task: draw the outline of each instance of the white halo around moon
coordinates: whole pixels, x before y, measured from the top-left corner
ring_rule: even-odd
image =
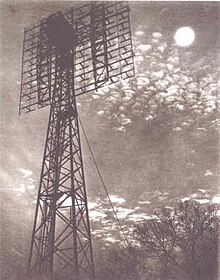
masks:
[[[182,27],[177,30],[174,37],[175,40],[177,45],[182,46],[188,46],[192,44],[195,38],[195,34],[192,28],[185,26],[187,27]]]

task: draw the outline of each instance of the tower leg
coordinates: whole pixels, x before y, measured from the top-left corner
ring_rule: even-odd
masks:
[[[29,272],[33,275],[44,275],[48,280],[62,279],[69,280],[94,279],[94,267],[88,211],[87,200],[83,167],[76,103],[75,99],[68,102],[63,107],[52,103],[49,121],[42,167],[36,210],[29,261]]]

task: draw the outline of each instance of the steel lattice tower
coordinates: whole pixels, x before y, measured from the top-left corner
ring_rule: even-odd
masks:
[[[22,79],[19,112],[26,113],[42,107],[50,106],[50,114],[38,194],[28,267],[30,275],[34,276],[45,277],[50,280],[59,279],[71,280],[94,279],[94,266],[90,227],[81,148],[76,100],[76,96],[98,89],[108,82],[112,83],[116,82],[121,78],[125,79],[134,75],[132,47],[129,16],[129,8],[125,2],[93,2],[76,9],[72,9],[63,14],[59,12],[44,19],[39,24],[25,30],[22,65]]]

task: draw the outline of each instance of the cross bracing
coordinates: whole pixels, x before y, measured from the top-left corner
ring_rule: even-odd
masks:
[[[31,28],[25,29],[22,65],[22,79],[19,111],[24,114],[41,107],[50,106],[50,113],[36,208],[28,267],[30,275],[44,277],[49,280],[56,280],[60,278],[67,280],[91,280],[95,278],[90,226],[82,156],[76,100],[76,96],[96,90],[108,83],[115,83],[121,78],[125,79],[134,75],[133,56],[129,16],[129,8],[125,2],[92,2],[75,10],[71,9],[65,13],[58,12],[50,16]]]

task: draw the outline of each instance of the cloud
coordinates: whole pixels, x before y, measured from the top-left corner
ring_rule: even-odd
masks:
[[[91,210],[89,213],[89,215],[90,219],[94,221],[98,221],[102,220],[102,219],[107,217],[107,214],[100,210]]]
[[[128,217],[128,216],[136,210],[122,207],[117,207],[116,209],[117,217],[120,219],[124,219]]]
[[[105,111],[101,110],[97,112],[97,115],[101,116],[104,115]]]
[[[200,190],[200,192],[205,194],[206,193],[209,191],[205,189],[200,189],[202,188],[198,189],[199,192]]]
[[[138,119],[145,120],[147,125],[156,120],[160,120],[160,124],[166,126],[167,124],[161,122],[170,122],[174,131],[178,132],[192,126],[198,125],[200,118],[202,124],[208,124],[203,120],[210,117],[210,120],[214,119],[219,99],[217,92],[217,69],[214,67],[210,69],[210,61],[216,61],[216,53],[209,57],[204,57],[199,61],[199,65],[191,63],[187,57],[194,57],[191,51],[180,54],[179,50],[176,46],[170,45],[166,42],[166,38],[160,32],[154,32],[149,36],[139,29],[135,34],[137,38],[134,42],[135,62],[136,75],[130,79],[123,80],[112,86],[106,86],[104,89],[99,91],[103,94],[95,94],[91,97],[102,103],[97,114],[101,117],[111,121],[113,129],[120,132],[126,132],[129,125]],[[217,126],[209,122],[209,125]],[[163,117],[165,113],[166,118]]]
[[[217,195],[213,197],[211,202],[215,204],[220,204],[220,195]]]
[[[125,203],[126,201],[124,198],[116,196],[117,195],[109,195],[110,199],[112,203],[121,204]]]
[[[138,47],[139,50],[144,51],[150,51],[152,48],[153,47],[149,44],[140,44]]]
[[[141,31],[137,31],[136,30],[135,35],[140,36],[144,35],[144,32],[140,30]]]
[[[138,201],[138,204],[151,204],[151,202],[147,200],[143,201]]]
[[[153,210],[158,206],[161,205],[161,201],[163,198],[163,204],[168,208],[172,208],[173,203],[180,201],[184,202],[189,200],[193,200],[198,202],[202,204],[209,203],[216,203],[220,204],[220,195],[215,195],[210,191],[203,189],[198,189],[198,191],[188,196],[182,197],[184,196],[171,197],[171,194],[167,192],[155,191],[147,191],[142,193],[140,198],[136,200],[136,205],[131,208],[127,207],[126,199],[120,196],[111,194],[110,196],[111,200],[114,205],[114,209],[116,213],[124,232],[129,239],[133,239],[132,235],[134,223],[158,218],[153,214]],[[123,236],[119,225],[114,215],[113,210],[108,204],[108,200],[101,200],[98,198],[93,201],[89,201],[89,208],[91,209],[89,213],[90,219],[92,221],[94,230],[93,231],[94,238],[96,238],[103,242],[106,245],[110,243],[120,242],[123,243]]]
[[[19,186],[14,188],[14,191],[19,193],[22,194],[20,193],[25,193],[26,189],[26,188],[25,184],[20,184]]]
[[[205,174],[203,175],[206,176],[212,176],[213,174],[210,170],[206,170]]]
[[[88,208],[89,210],[93,209],[100,206],[99,205],[99,204],[95,202],[88,201]]]
[[[110,243],[116,243],[120,242],[120,240],[115,238],[111,236],[107,236],[109,237],[104,238],[104,241]]]
[[[31,184],[32,185],[28,185],[26,188],[30,190],[34,190],[35,189],[35,185]]]
[[[19,168],[21,169],[18,169],[22,172],[20,173],[23,173],[23,177],[25,178],[31,176],[33,173],[34,172],[28,169]]]
[[[210,203],[210,199],[206,199],[204,198],[202,199],[198,199],[194,200],[201,204],[203,204]]]
[[[147,213],[135,213],[137,214],[133,213],[135,214],[129,215],[128,219],[131,221],[136,222],[140,221],[138,222],[145,220],[153,219],[153,216],[151,215],[145,214]]]

